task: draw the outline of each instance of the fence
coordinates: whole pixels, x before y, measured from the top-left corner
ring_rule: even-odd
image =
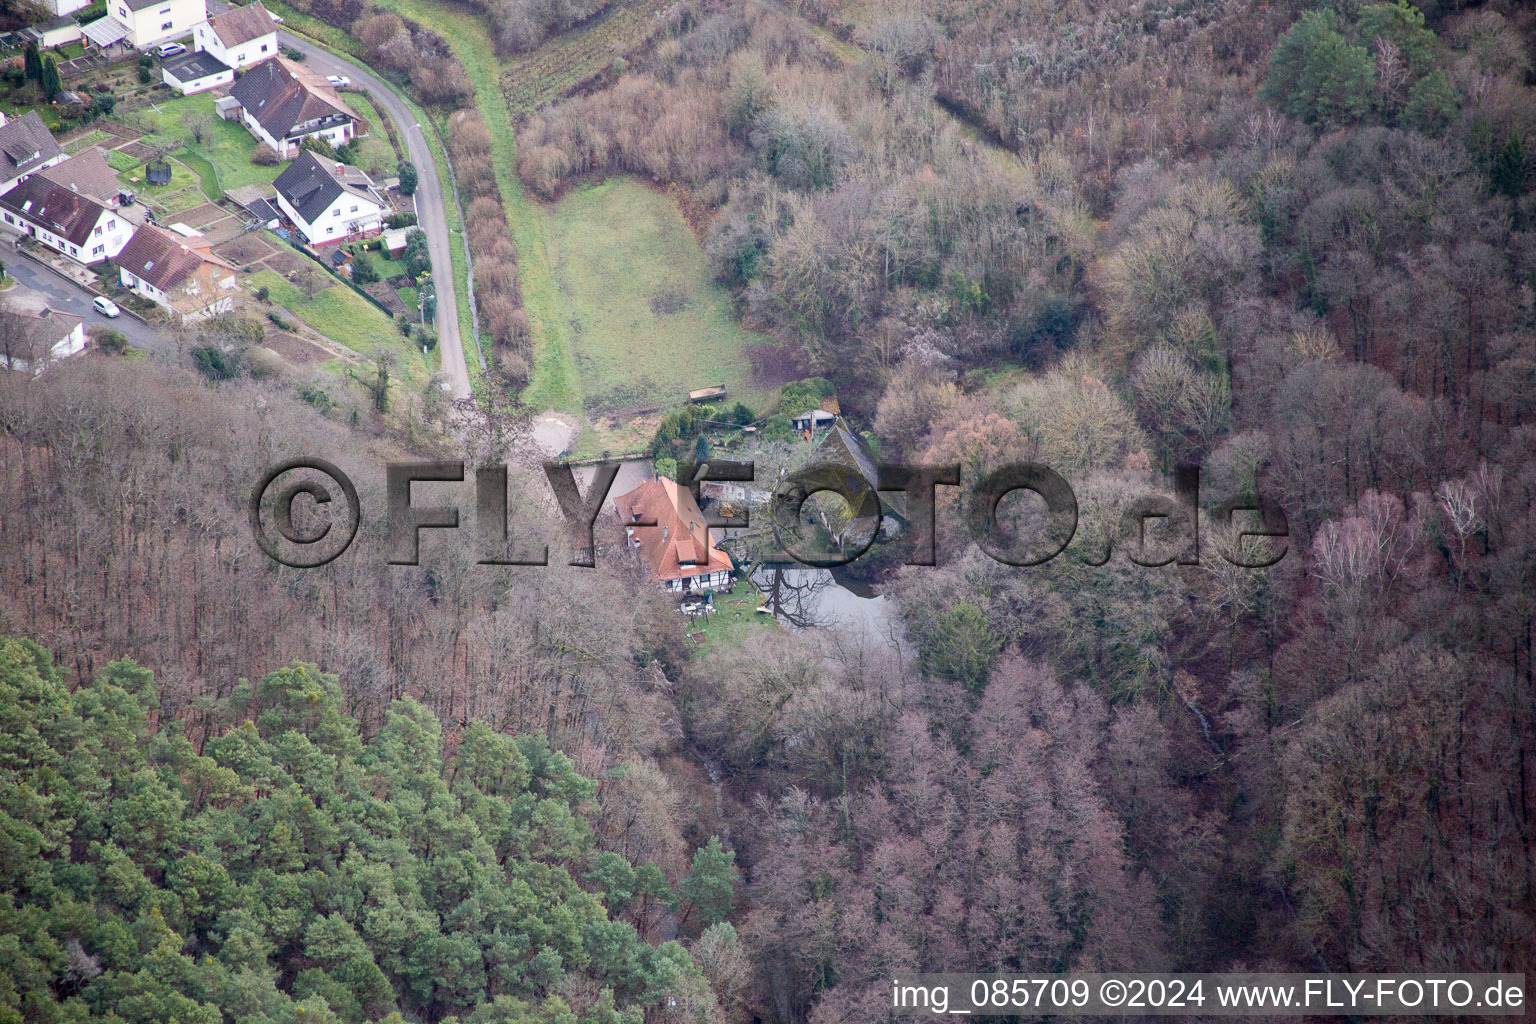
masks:
[[[392,320],[395,318],[395,313],[351,279],[336,273],[321,256],[295,238],[290,236],[287,240],[291,247],[305,255],[318,264],[328,273],[342,283],[348,286],[359,295],[372,304]]]

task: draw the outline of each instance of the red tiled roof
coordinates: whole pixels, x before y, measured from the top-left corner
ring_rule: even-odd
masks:
[[[653,578],[660,582],[731,570],[735,567],[729,555],[712,541],[703,516],[690,490],[663,476],[645,482],[613,502],[620,524],[633,531],[632,546],[637,540],[640,553]],[[634,525],[637,521],[655,523],[649,526]]]

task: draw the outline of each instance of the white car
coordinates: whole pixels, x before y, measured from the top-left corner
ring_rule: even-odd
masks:
[[[281,25],[286,23],[284,18],[275,13],[268,11],[269,16],[274,23]]]
[[[93,309],[98,313],[108,318],[118,318],[121,314],[121,310],[115,303],[103,296],[99,296],[93,299],[92,305]]]
[[[183,44],[176,42],[170,42],[162,45],[158,48],[157,53],[162,59],[172,57],[186,52],[186,48]]]
[[[332,75],[328,75],[326,79],[331,86],[337,88],[342,88],[351,85],[350,80],[347,76]]]

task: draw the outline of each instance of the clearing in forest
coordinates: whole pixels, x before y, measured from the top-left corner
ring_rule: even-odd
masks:
[[[726,384],[730,399],[759,403],[766,397],[751,386],[752,371],[747,349],[764,337],[744,329],[734,316],[729,293],[712,279],[706,258],[672,198],[628,177],[615,177],[598,184],[580,186],[547,208],[549,257],[572,354],[582,409],[591,425],[603,433],[603,420],[620,414],[675,408],[685,401],[690,388]],[[537,393],[541,384],[537,366],[530,391]]]

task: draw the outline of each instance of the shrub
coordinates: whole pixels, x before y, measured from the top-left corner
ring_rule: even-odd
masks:
[[[408,233],[404,257],[407,273],[414,278],[430,271],[431,265],[426,233],[416,228]]]
[[[377,282],[381,278],[373,260],[365,251],[355,255],[352,264],[351,276],[353,281],[361,286]]]
[[[398,168],[399,190],[403,195],[413,195],[418,185],[418,176],[417,171],[413,163],[409,161],[401,161]]]
[[[398,212],[390,215],[386,220],[387,227],[394,229],[405,227],[414,227],[417,223],[417,217],[415,213],[409,212]]]
[[[128,348],[128,340],[124,334],[115,330],[104,328],[95,332],[94,339],[99,349],[106,353],[119,355],[125,353]]]
[[[278,154],[271,146],[263,142],[258,144],[253,150],[250,157],[251,163],[261,166],[273,166],[279,162]]]
[[[237,357],[211,345],[203,345],[190,350],[195,367],[210,381],[222,381],[232,379],[239,375],[239,363]]]

